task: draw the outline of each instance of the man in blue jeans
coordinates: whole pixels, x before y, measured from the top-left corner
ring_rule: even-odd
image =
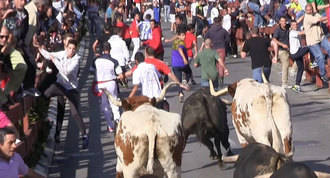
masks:
[[[241,57],[245,59],[247,52],[250,52],[251,59],[252,65],[253,79],[254,79],[260,83],[263,83],[262,76],[262,71],[263,71],[268,81],[271,71],[271,64],[272,64],[270,56],[268,49],[272,45],[272,41],[268,38],[264,38],[259,36],[258,28],[253,28],[251,31],[251,38],[245,42],[241,53]]]
[[[325,65],[325,58],[322,52],[321,47],[326,50],[326,51],[329,56],[330,52],[330,45],[328,40],[325,36],[320,25],[320,23],[327,20],[327,17],[323,17],[318,14],[313,14],[313,9],[311,4],[307,4],[305,8],[305,15],[303,23],[304,29],[306,36],[306,43],[315,59],[315,61],[318,65],[321,78],[324,82],[328,82],[328,78],[326,74]]]

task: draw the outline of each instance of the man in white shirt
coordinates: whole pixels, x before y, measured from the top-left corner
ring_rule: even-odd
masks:
[[[227,9],[223,9],[223,14],[224,12],[223,17],[222,26],[230,35],[231,23],[231,16],[230,16],[228,11]]]
[[[129,51],[127,47],[125,42],[120,35],[122,33],[120,29],[120,28],[115,27],[113,31],[114,36],[113,34],[108,41],[109,42],[111,47],[110,56],[118,61],[119,65],[124,69],[126,64],[128,64],[129,60]]]
[[[197,18],[196,20],[197,17],[196,16],[196,8],[198,4],[199,3],[195,0],[193,0],[191,5],[191,9],[192,21],[192,25],[195,26]]]
[[[79,64],[80,56],[76,54],[76,50],[77,42],[74,40],[69,40],[66,47],[64,51],[50,53],[47,51],[39,47],[39,51],[45,59],[52,61],[58,70],[57,79],[56,83],[52,84],[44,93],[45,97],[48,98],[55,96],[66,96],[69,101],[71,113],[71,115],[77,122],[80,131],[82,135],[83,143],[82,148],[86,149],[88,145],[88,138],[86,132],[85,124],[83,122],[79,109],[79,100],[80,96],[78,90],[78,76]],[[62,126],[63,118],[64,117],[57,118],[57,122],[56,131],[58,135],[60,131]]]
[[[156,97],[156,98],[160,96],[161,90],[161,86],[159,80],[160,75],[154,65],[145,63],[144,60],[144,56],[141,52],[137,52],[135,56],[135,62],[136,62],[138,66],[134,72],[133,73],[132,82],[134,86],[129,96],[129,97],[133,97],[136,93],[138,89],[139,85],[141,85],[142,89],[142,95],[151,98]]]
[[[116,85],[117,74],[121,79],[123,78],[122,71],[122,70],[117,61],[110,56],[111,47],[109,43],[105,42],[103,45],[103,55],[102,55],[95,60],[96,74],[97,81],[96,82],[96,87],[99,92],[102,92],[101,95],[101,109],[103,112],[108,125],[108,129],[111,134],[114,130],[116,125],[112,122],[115,121],[119,121],[120,117],[120,114],[119,107],[113,104],[114,103],[109,103],[109,101],[105,93],[104,94],[101,90],[106,90],[111,93],[113,97],[117,98],[118,93],[117,90],[117,83]]]

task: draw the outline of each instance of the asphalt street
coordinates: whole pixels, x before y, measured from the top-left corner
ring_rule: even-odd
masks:
[[[54,178],[60,177],[63,178],[83,178],[87,177],[92,178],[111,178],[115,177],[115,170],[116,156],[113,144],[113,135],[108,132],[105,120],[99,108],[99,99],[95,97],[91,91],[91,86],[95,76],[89,72],[89,66],[93,57],[91,50],[91,44],[94,37],[85,36],[82,44],[87,50],[80,50],[79,53],[83,58],[81,64],[80,78],[81,98],[81,109],[83,117],[89,131],[90,144],[88,150],[80,150],[79,132],[74,120],[70,119],[69,105],[67,105],[65,119],[61,136],[61,143],[57,144],[53,162],[50,168],[49,177]],[[291,111],[291,116],[293,124],[293,138],[295,150],[294,155],[294,160],[303,162],[315,170],[330,172],[330,96],[325,89],[315,89],[315,85],[308,83],[303,83],[302,89],[303,93],[295,93],[288,89],[288,94]],[[183,154],[182,173],[182,178],[228,178],[232,177],[235,165],[231,164],[226,165],[224,170],[219,168],[216,161],[210,160],[207,148],[198,142],[194,136],[190,136],[186,148]],[[250,59],[241,59],[227,58],[226,63],[229,69],[230,75],[225,78],[225,84],[229,84],[238,80],[252,76],[251,65]],[[181,113],[182,105],[179,101],[177,95],[178,94],[175,88],[171,88],[166,96],[169,101],[171,112]],[[230,141],[232,149],[235,153],[239,153],[240,149],[234,129],[231,122],[231,115],[229,107],[228,109],[228,122],[230,129]],[[279,63],[272,66],[270,82],[279,86],[281,76]],[[186,98],[192,93],[200,88],[200,69],[192,67],[193,72],[197,85],[192,85],[191,90],[184,93]],[[164,44],[165,50],[165,59],[170,65],[171,44]],[[162,25],[165,38],[173,36],[169,28],[169,24]],[[121,97],[126,97],[130,89],[122,89]],[[294,78],[290,77],[291,85]],[[200,45],[201,39],[198,40]]]

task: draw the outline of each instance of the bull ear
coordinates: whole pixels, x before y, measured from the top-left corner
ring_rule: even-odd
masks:
[[[278,159],[276,165],[276,170],[279,170],[285,163],[290,161],[287,157],[281,154]]]
[[[127,101],[129,100],[125,99],[123,100],[122,101],[122,107],[124,111],[127,111],[132,110],[132,105]]]
[[[233,98],[235,95],[236,89],[237,87],[237,83],[239,82],[236,82],[228,86],[228,92]]]
[[[155,106],[157,102],[157,100],[154,96],[153,98],[149,99],[149,103],[150,102],[152,106]]]

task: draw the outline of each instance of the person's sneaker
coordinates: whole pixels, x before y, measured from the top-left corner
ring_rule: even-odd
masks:
[[[182,84],[185,85],[189,84],[188,83],[187,80],[182,80]]]
[[[301,89],[299,85],[293,85],[291,89],[295,92],[300,93],[301,91]]]
[[[198,35],[197,38],[203,38],[202,35]]]
[[[309,65],[311,69],[318,67],[318,64],[315,62],[311,63]]]
[[[321,80],[324,82],[328,82],[329,80],[327,76],[325,75],[321,77]]]
[[[88,147],[89,142],[88,137],[86,134],[84,137],[83,135],[82,142],[82,149],[87,149]]]
[[[227,150],[226,148],[225,155],[226,156],[233,156],[234,155],[230,148],[228,148]]]
[[[25,96],[29,96],[27,95],[32,96],[33,96],[37,97],[41,95],[40,91],[39,91],[35,88],[30,88],[28,89],[23,91],[23,97]]]

